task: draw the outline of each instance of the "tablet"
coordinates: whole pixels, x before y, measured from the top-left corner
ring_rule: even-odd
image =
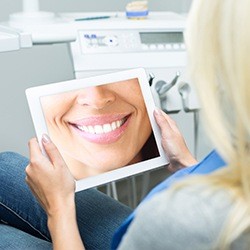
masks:
[[[139,68],[81,79],[72,80],[33,87],[26,90],[26,94],[37,137],[42,151],[45,155],[41,140],[43,134],[48,134],[59,150],[76,181],[76,191],[87,189],[160,167],[167,164],[168,160],[161,146],[161,140],[160,131],[153,117],[155,106],[146,74],[144,69]]]

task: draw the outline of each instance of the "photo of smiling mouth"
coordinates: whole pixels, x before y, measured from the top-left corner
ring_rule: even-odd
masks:
[[[83,119],[79,121],[72,123],[74,122],[69,122],[69,124],[74,130],[79,135],[89,141],[96,143],[109,143],[114,142],[119,139],[119,138],[123,133],[128,125],[130,118],[131,114],[123,116],[119,115],[118,115],[98,117]]]
[[[98,125],[92,126],[91,125],[87,126],[75,125],[78,129],[87,133],[95,134],[99,134],[108,133],[115,130],[119,128],[126,122],[127,118],[123,118],[123,119],[102,125]]]

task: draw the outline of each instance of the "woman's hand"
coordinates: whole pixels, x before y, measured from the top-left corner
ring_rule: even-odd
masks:
[[[48,136],[44,136],[42,140],[43,145],[48,158],[43,155],[38,144],[37,140],[34,138],[29,141],[30,160],[30,164],[26,167],[26,180],[30,188],[45,210],[49,217],[61,212],[67,205],[74,205],[74,197],[75,183],[74,179],[66,165],[64,161],[56,147],[53,143]]]
[[[174,172],[182,168],[184,168],[193,165],[197,163],[196,159],[193,157],[186,144],[185,141],[176,124],[168,115],[161,110],[157,108],[154,112],[154,116],[157,123],[161,130],[162,140],[162,145],[165,152],[169,159],[170,163],[168,167],[168,169],[172,172]]]
[[[26,169],[26,180],[32,191],[45,210],[48,216],[48,226],[52,239],[54,250],[80,249],[83,250],[84,246],[80,236],[76,220],[75,201],[74,202],[75,192],[75,181],[59,152],[48,136],[44,135],[42,141],[46,153],[48,158],[43,155],[35,138],[31,139],[29,143],[30,157],[30,163]]]

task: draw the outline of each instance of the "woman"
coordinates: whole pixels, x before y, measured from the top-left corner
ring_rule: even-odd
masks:
[[[91,176],[145,160],[157,156],[157,147],[153,137],[152,130],[138,79],[134,78],[129,80],[88,87],[73,91],[42,97],[41,102],[50,137],[58,148],[71,172],[76,179],[80,179],[84,177]],[[148,150],[147,154],[143,155],[143,151]]]
[[[190,21],[187,32],[187,45],[190,58],[191,74],[196,84],[203,108],[206,123],[209,127],[211,138],[228,165],[210,176],[194,179],[175,187],[171,193],[160,193],[161,199],[165,198],[165,204],[171,204],[170,209],[176,209],[178,213],[172,218],[169,212],[165,211],[170,223],[164,226],[169,233],[171,227],[170,222],[182,225],[178,218],[184,218],[183,210],[178,209],[179,199],[190,200],[191,205],[183,204],[184,208],[191,208],[197,203],[203,211],[196,211],[200,223],[205,226],[204,220],[208,220],[209,232],[211,238],[210,242],[201,232],[197,236],[203,237],[208,249],[218,245],[220,249],[228,247],[244,248],[249,243],[247,238],[250,227],[250,172],[249,168],[250,160],[250,114],[249,110],[250,104],[249,70],[250,64],[249,58],[250,50],[250,34],[247,23],[249,22],[250,2],[246,0],[236,1],[217,0],[211,1],[197,0],[192,7]],[[138,232],[141,221],[148,222],[143,214],[146,209],[142,206],[141,211],[129,229],[120,247],[125,249],[126,243],[130,246],[136,246],[137,239],[133,239],[133,233]],[[191,214],[187,213],[188,219],[184,226],[192,227],[189,234],[184,230],[179,235],[181,244],[191,236],[195,236],[194,226],[197,221]],[[159,196],[144,206],[149,206],[160,199]],[[168,236],[178,239],[173,233]],[[56,227],[57,223],[52,223],[51,227]],[[142,230],[141,237],[146,237]],[[212,217],[216,222],[209,221]],[[208,214],[203,214],[206,208]],[[171,248],[171,244],[165,246]],[[190,187],[188,182],[193,183]]]

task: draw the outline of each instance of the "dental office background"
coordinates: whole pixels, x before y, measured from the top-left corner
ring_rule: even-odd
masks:
[[[23,155],[28,156],[28,140],[36,135],[35,134],[25,95],[25,89],[33,86],[55,82],[63,81],[75,78],[69,52],[66,44],[55,44],[53,45],[46,45],[34,46],[29,49],[23,49],[18,51],[1,53],[0,56],[0,113],[1,117],[0,128],[0,151],[13,151],[18,152]],[[40,3],[40,10],[58,13],[65,12],[91,12],[114,11],[124,11],[126,5],[131,1],[127,0],[75,0],[69,1],[63,0],[42,0]],[[189,10],[191,4],[191,0],[149,0],[148,7],[150,11],[171,11],[183,14],[185,15]],[[22,11],[22,0],[0,0],[0,22],[7,21],[11,13]],[[198,153],[197,155],[200,160],[211,148],[209,142],[203,134],[202,126],[199,127]]]

